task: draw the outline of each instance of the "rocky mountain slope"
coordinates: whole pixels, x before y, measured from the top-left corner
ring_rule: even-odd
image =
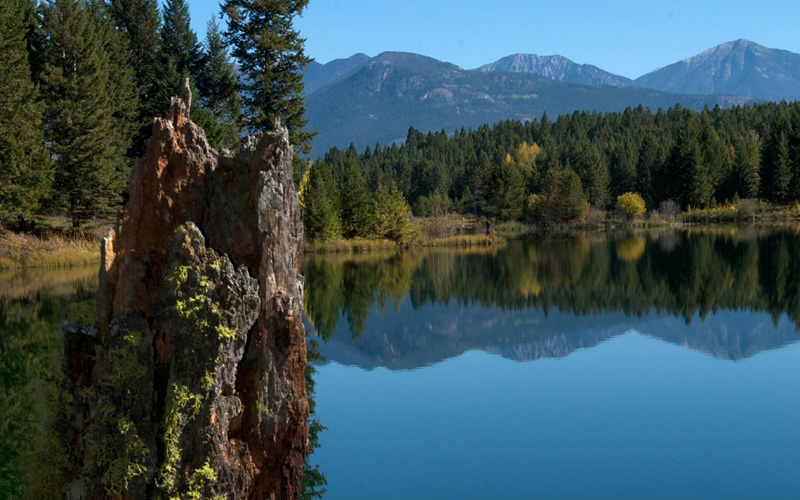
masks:
[[[444,129],[449,132],[464,127],[475,127],[508,119],[526,120],[539,119],[545,111],[552,117],[577,110],[618,111],[641,105],[654,109],[671,107],[678,103],[693,109],[717,105],[728,106],[753,102],[752,98],[729,96],[699,96],[677,95],[648,89],[570,84],[527,73],[484,72],[465,70],[451,64],[415,54],[388,52],[371,59],[354,71],[306,97],[308,128],[319,132],[314,142],[315,153],[322,154],[332,146],[347,147],[351,142],[360,148],[380,142],[384,144],[404,140],[410,126],[425,131]]]
[[[584,64],[578,64],[565,57],[559,55],[545,56],[518,53],[479,67],[476,71],[488,72],[531,73],[554,80],[569,83],[588,85],[601,85],[623,87],[630,87],[634,83],[630,79],[603,70],[594,65]]]
[[[656,70],[634,80],[636,86],[656,89],[675,93],[698,94],[729,94],[758,97],[769,100],[797,100],[800,96],[800,55],[785,50],[771,49],[744,39],[740,39],[716,46],[697,55]]]

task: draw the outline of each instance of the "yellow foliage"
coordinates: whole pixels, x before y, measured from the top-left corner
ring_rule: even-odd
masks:
[[[644,200],[638,193],[632,192],[627,192],[617,197],[616,209],[618,213],[629,220],[632,220],[643,215],[646,210],[646,206]]]
[[[305,209],[305,205],[304,194],[308,183],[313,162],[312,160],[308,160],[307,167],[300,181],[298,189],[299,203],[302,209]]]

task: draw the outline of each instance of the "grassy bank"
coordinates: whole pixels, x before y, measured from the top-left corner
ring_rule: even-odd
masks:
[[[488,234],[469,234],[451,235],[443,237],[421,237],[408,244],[401,244],[390,240],[380,239],[338,239],[323,241],[309,241],[305,243],[304,250],[308,253],[365,253],[384,252],[388,250],[393,250],[413,248],[440,248],[451,247],[455,248],[500,246],[505,243],[506,239],[494,233]]]
[[[98,239],[93,236],[77,236],[55,233],[47,233],[37,236],[6,231],[0,234],[0,269],[16,269],[27,268],[54,269],[93,265],[98,264],[100,259],[100,247]]]

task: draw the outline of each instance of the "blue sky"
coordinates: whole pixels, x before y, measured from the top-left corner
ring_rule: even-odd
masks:
[[[800,53],[800,3],[796,0],[674,0],[670,1],[502,0],[492,2],[472,0],[311,0],[308,9],[296,24],[307,41],[307,53],[322,63],[361,52],[373,56],[388,50],[417,52],[468,68],[473,68],[513,53],[560,54],[580,63],[590,63],[623,76],[634,77],[690,56],[723,42],[743,37],[766,46]],[[195,28],[202,37],[208,18],[219,11],[218,1],[189,0]]]

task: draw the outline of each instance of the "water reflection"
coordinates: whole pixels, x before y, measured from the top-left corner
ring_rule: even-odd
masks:
[[[329,360],[368,368],[383,366],[395,369],[415,368],[441,361],[475,348],[520,361],[564,356],[577,349],[592,346],[633,329],[650,336],[725,359],[737,360],[799,340],[796,328],[800,319],[800,239],[796,231],[748,227],[610,235],[578,235],[514,242],[502,248],[461,251],[452,250],[356,256],[306,256],[306,317],[325,342],[321,353]]]
[[[39,382],[49,374],[59,355],[61,344],[61,326],[65,321],[93,322],[97,270],[93,268],[77,268],[59,271],[9,272],[0,273],[0,499],[22,498],[25,482],[25,457],[33,451],[37,426],[42,413],[41,399],[36,396],[41,389]]]

